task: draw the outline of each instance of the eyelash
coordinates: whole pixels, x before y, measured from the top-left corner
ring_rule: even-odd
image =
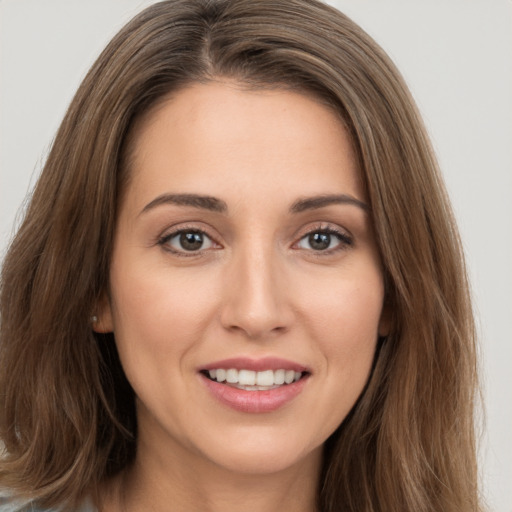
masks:
[[[319,257],[326,255],[330,255],[349,248],[353,245],[353,238],[345,232],[330,226],[317,226],[309,230],[301,236],[299,240],[292,245],[299,250],[305,250]],[[180,257],[196,257],[211,249],[210,247],[205,249],[201,248],[197,250],[177,250],[170,247],[169,242],[173,239],[184,234],[196,234],[201,235],[204,245],[204,240],[208,239],[212,245],[217,245],[221,247],[205,230],[194,227],[183,227],[163,236],[158,239],[157,244],[163,247],[163,249],[171,253]],[[337,237],[339,244],[333,248],[328,248],[320,250],[295,247],[302,241],[315,234],[319,234]]]
[[[172,239],[184,234],[200,234],[203,238],[203,244],[205,239],[210,240],[211,244],[220,246],[204,229],[200,229],[196,227],[186,227],[186,226],[175,230],[170,233],[164,235],[158,239],[157,244],[161,246],[165,250],[179,257],[198,257],[211,248],[204,249],[200,249],[196,251],[177,250],[171,247],[169,243]]]
[[[353,238],[344,231],[334,227],[322,225],[324,226],[317,226],[312,229],[310,229],[304,234],[301,237],[294,245],[295,246],[312,235],[319,234],[333,236],[338,240],[339,244],[335,247],[322,250],[308,249],[304,249],[319,257],[335,254],[339,251],[345,250],[353,246]]]

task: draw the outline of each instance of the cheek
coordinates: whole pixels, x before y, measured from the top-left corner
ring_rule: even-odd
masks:
[[[146,268],[141,270],[134,266],[123,265],[121,261],[111,272],[112,299],[115,334],[119,344],[132,351],[150,352],[160,355],[187,349],[187,345],[199,337],[205,323],[211,317],[214,307],[215,294],[213,286],[205,286],[205,281],[199,275],[192,278],[188,275],[159,267],[154,269]]]
[[[322,442],[335,431],[347,416],[363,391],[370,375],[377,343],[379,321],[382,309],[384,290],[381,276],[378,266],[364,266],[364,273],[354,272],[340,273],[325,281],[317,279],[316,286],[311,286],[313,282],[305,283],[309,292],[302,294],[303,299],[300,310],[308,337],[316,348],[317,360],[318,364],[315,368],[319,386],[311,412],[306,421],[317,426],[321,424],[317,439]]]
[[[112,307],[116,344],[125,374],[140,400],[155,412],[159,404],[168,402],[174,394],[186,395],[181,379],[190,353],[197,349],[201,334],[200,320],[205,314],[206,304],[201,304],[193,290],[193,284],[165,269],[139,268],[135,265],[129,266],[118,259],[117,264],[111,271]]]
[[[357,374],[367,374],[371,366],[378,337],[379,323],[382,311],[384,291],[381,275],[377,268],[368,267],[362,280],[355,276],[344,278],[340,275],[339,279],[331,279],[326,286],[309,289],[314,290],[304,295],[305,299],[302,310],[307,318],[306,324],[310,330],[310,334],[320,346],[327,366],[340,368],[345,377]]]
[[[338,279],[331,279],[322,286],[310,287],[303,293],[305,308],[313,313],[312,317],[328,332],[337,333],[344,337],[351,334],[365,336],[370,332],[377,333],[379,321],[382,310],[384,293],[382,281],[379,274],[375,272],[373,276],[368,276],[364,281],[350,276],[346,278],[342,276]]]

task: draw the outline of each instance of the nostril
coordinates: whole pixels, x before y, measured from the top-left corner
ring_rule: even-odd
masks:
[[[242,279],[234,286],[222,307],[221,320],[223,327],[234,334],[242,333],[247,337],[254,340],[286,332],[293,323],[294,315],[284,287],[275,279],[269,278],[265,284],[262,280],[250,279]]]

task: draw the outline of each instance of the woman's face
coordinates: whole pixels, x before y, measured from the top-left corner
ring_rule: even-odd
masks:
[[[335,113],[308,96],[283,90],[249,91],[232,82],[190,86],[172,96],[141,123],[135,136],[131,178],[120,208],[111,266],[110,301],[101,313],[98,330],[113,330],[123,367],[136,395],[139,434],[138,456],[178,457],[183,465],[188,459],[243,473],[269,473],[309,461],[319,462],[323,442],[339,426],[356,401],[369,377],[379,331],[383,331],[383,278],[365,196],[347,133]]]

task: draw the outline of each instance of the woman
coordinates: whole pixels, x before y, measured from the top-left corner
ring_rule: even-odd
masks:
[[[154,510],[271,510],[284,507],[295,511],[478,510],[472,407],[475,389],[475,356],[473,322],[460,243],[434,157],[410,95],[392,63],[361,29],[334,9],[311,0],[221,0],[213,2],[181,0],[158,3],[135,17],[109,44],[83,82],[64,119],[22,225],[6,258],[2,276],[0,385],[2,390],[0,430],[6,451],[0,467],[0,482],[21,503],[30,499],[40,507],[111,511]]]

